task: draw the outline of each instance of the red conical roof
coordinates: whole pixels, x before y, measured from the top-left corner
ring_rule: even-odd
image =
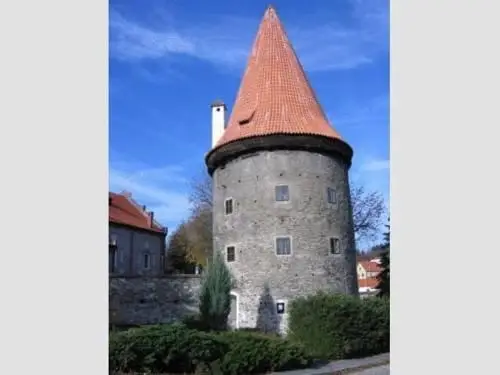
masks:
[[[216,146],[220,146],[236,140],[250,137],[274,134],[311,134],[341,139],[340,135],[331,127],[310,85],[303,69],[287,36],[274,8],[268,7],[262,20],[248,61],[226,130]]]

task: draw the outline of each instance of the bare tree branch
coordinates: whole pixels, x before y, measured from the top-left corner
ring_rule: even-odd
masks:
[[[367,192],[363,186],[357,186],[351,182],[351,198],[353,214],[354,230],[356,236],[356,240],[372,240],[376,238],[379,233],[382,222],[382,217],[385,211],[383,195],[378,192]]]

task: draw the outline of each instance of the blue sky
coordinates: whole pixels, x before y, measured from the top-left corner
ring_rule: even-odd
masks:
[[[211,125],[210,102],[221,98],[231,110],[252,42],[268,2],[259,0],[245,1],[166,0],[126,1],[110,0],[109,23],[109,120],[110,142],[110,190],[115,191],[128,190],[142,204],[155,211],[156,218],[172,230],[189,215],[189,195],[190,181],[205,172],[204,155],[210,149]],[[304,67],[319,100],[333,125],[354,149],[354,160],[350,175],[353,180],[383,194],[388,206],[389,198],[389,0],[277,0],[272,2]]]

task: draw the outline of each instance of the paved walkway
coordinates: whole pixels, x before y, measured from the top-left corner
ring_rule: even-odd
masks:
[[[388,370],[389,366],[386,365],[390,358],[390,353],[385,353],[376,356],[358,359],[343,360],[335,361],[317,366],[314,368],[273,373],[270,375],[331,375],[332,373],[337,371],[353,369],[370,365],[376,366],[376,368],[363,370],[360,370],[360,372],[352,373],[352,375],[384,375],[389,374]],[[365,371],[372,370],[372,372],[367,372]],[[380,367],[375,365],[380,364]]]
[[[388,365],[384,365],[380,366],[362,370],[359,372],[352,373],[351,375],[389,375],[390,373],[390,366]]]

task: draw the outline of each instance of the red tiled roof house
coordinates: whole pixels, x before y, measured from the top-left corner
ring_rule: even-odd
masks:
[[[109,269],[110,275],[131,276],[156,276],[162,274],[164,269],[165,244],[167,229],[159,224],[154,218],[154,213],[147,211],[145,206],[140,205],[132,199],[131,194],[126,192],[120,194],[109,192]]]

